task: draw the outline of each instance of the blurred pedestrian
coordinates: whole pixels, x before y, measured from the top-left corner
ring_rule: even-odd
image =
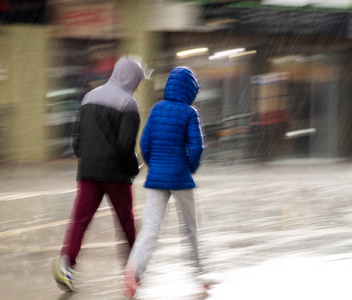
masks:
[[[104,195],[107,194],[127,239],[130,249],[134,243],[136,234],[132,201],[132,185],[134,177],[139,173],[138,161],[135,152],[136,137],[139,129],[140,119],[138,103],[133,95],[141,81],[146,75],[146,69],[141,60],[131,56],[123,56],[116,63],[111,76],[108,82],[92,90],[85,95],[78,113],[74,129],[73,149],[78,160],[77,181],[77,194],[71,216],[71,222],[68,226],[59,258],[55,260],[53,269],[54,277],[60,288],[66,291],[75,291],[75,274],[74,269],[85,232],[100,204]]]
[[[137,287],[147,267],[148,262],[156,246],[161,226],[168,201],[171,195],[175,197],[181,209],[187,233],[192,250],[192,260],[198,272],[202,272],[199,260],[198,250],[197,231],[196,209],[193,190],[195,185],[192,175],[199,167],[203,149],[203,139],[198,114],[195,108],[191,106],[199,90],[199,85],[194,73],[188,67],[176,67],[171,72],[167,81],[164,93],[164,100],[155,104],[151,111],[141,137],[140,143],[142,156],[148,168],[146,180],[144,185],[147,189],[142,228],[131,251],[125,271],[124,292],[126,297],[133,297]]]

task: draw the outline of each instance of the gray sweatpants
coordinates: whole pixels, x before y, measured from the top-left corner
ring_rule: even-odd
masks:
[[[181,190],[165,190],[147,189],[146,198],[146,203],[143,218],[143,225],[138,235],[130,254],[128,263],[134,266],[137,281],[142,277],[146,269],[147,265],[156,246],[168,202],[171,195],[175,197],[178,210],[181,210],[185,227],[185,230],[192,248],[191,254],[191,258],[199,273],[201,270],[199,260],[197,233],[197,226],[196,209],[193,189]]]

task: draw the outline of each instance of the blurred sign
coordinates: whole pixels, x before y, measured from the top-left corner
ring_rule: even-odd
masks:
[[[344,13],[304,11],[288,10],[275,10],[255,9],[253,10],[247,9],[241,11],[239,15],[239,24],[245,27],[253,29],[260,32],[273,33],[286,33],[309,34],[322,33],[326,34],[330,33],[336,35],[346,30],[346,17]]]
[[[58,5],[54,7],[53,16],[49,32],[52,36],[60,38],[89,38],[110,39],[118,37],[122,34],[123,24],[123,16],[119,10],[119,14],[112,3],[104,3],[102,4],[76,5],[72,4],[68,5]]]
[[[203,13],[204,22],[210,22],[211,20],[226,19],[234,19],[238,21],[232,24],[231,29],[245,32],[257,32],[267,34],[316,34],[340,36],[346,36],[348,27],[348,13],[344,12],[332,12],[311,10],[298,10],[294,8],[290,9],[266,9],[259,6],[255,8],[244,8],[223,6],[221,7],[204,8]]]
[[[186,30],[196,26],[199,21],[200,10],[198,5],[194,4],[195,3],[190,4],[173,2],[165,2],[157,1],[152,4],[150,4],[146,17],[147,18],[146,22],[148,30],[159,31],[177,31]]]
[[[304,6],[313,5],[321,7],[340,8],[347,8],[351,6],[352,6],[352,0],[262,0],[261,4],[266,5],[291,6],[302,7]]]
[[[269,5],[288,6],[294,6],[299,7],[311,5],[321,3],[319,2],[323,2],[319,0],[263,0],[260,2],[264,5]]]
[[[253,76],[251,79],[251,125],[267,125],[281,123],[286,123],[288,120],[288,89],[287,85],[289,77],[287,72],[282,73],[275,73]]]

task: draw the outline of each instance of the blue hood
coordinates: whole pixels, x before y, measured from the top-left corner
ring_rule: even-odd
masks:
[[[165,89],[164,94],[164,99],[173,101],[182,102],[191,105],[196,97],[199,90],[199,84],[194,73],[190,69],[186,67],[175,67],[171,72],[168,78]]]

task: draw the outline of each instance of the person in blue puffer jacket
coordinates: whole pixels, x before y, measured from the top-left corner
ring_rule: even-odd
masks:
[[[126,296],[131,297],[135,294],[137,286],[145,271],[149,260],[156,246],[161,226],[168,201],[171,195],[175,197],[177,205],[182,214],[190,244],[192,248],[191,257],[194,266],[199,274],[203,271],[200,265],[198,251],[197,230],[196,209],[193,190],[196,186],[192,176],[199,167],[204,147],[201,127],[197,110],[191,106],[194,101],[199,90],[199,84],[194,73],[188,67],[176,67],[171,71],[166,84],[163,100],[155,104],[150,113],[141,137],[140,145],[143,158],[148,168],[148,172],[144,186],[147,188],[145,209],[143,219],[143,226],[131,251],[125,271],[124,292]]]

